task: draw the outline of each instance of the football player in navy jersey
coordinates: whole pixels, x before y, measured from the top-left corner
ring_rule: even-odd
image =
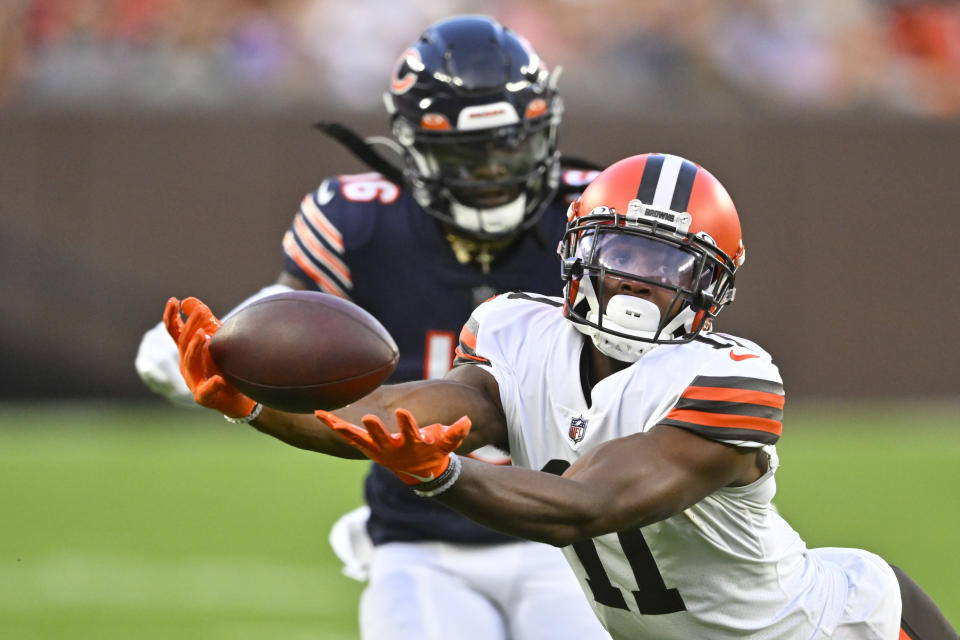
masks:
[[[551,257],[565,229],[567,204],[596,173],[588,163],[562,159],[557,151],[557,130],[563,110],[555,79],[526,40],[485,16],[459,16],[432,25],[395,62],[386,99],[395,149],[403,163],[390,163],[363,139],[336,123],[317,126],[349,148],[375,172],[330,177],[305,198],[282,242],[285,268],[278,281],[242,303],[290,289],[319,290],[350,299],[378,317],[397,342],[401,359],[390,383],[441,377],[451,368],[460,328],[476,306],[497,293],[514,290],[553,293],[561,277]],[[334,528],[331,540],[353,575],[370,578],[361,600],[361,633],[367,639],[451,637],[468,639],[609,638],[585,603],[572,572],[555,548],[518,539],[483,527],[438,503],[420,499],[390,471],[373,464],[365,481],[366,507],[346,516]],[[179,371],[177,347],[160,324],[143,337],[135,367],[147,386],[175,400],[193,402]],[[492,448],[480,451],[490,462],[509,463],[503,454]],[[366,535],[374,547],[369,558],[355,557],[369,545]]]
[[[436,499],[504,532],[561,547],[595,613],[615,640],[709,640],[831,638],[838,640],[957,640],[956,631],[931,599],[907,574],[865,549],[810,547],[773,506],[785,394],[781,376],[769,353],[750,340],[713,331],[715,318],[734,298],[734,282],[745,256],[739,217],[728,192],[708,170],[674,154],[646,154],[625,159],[606,168],[569,207],[567,230],[558,248],[564,283],[560,297],[513,291],[482,303],[462,328],[455,368],[441,380],[385,385],[335,413],[289,414],[262,407],[223,380],[205,347],[220,325],[209,309],[195,298],[168,301],[164,317],[198,402],[298,447],[348,458],[363,454],[385,465],[420,497]],[[491,443],[507,443],[516,467],[504,468],[467,459],[463,454]],[[570,629],[556,629],[552,638],[581,638]],[[462,628],[453,623],[441,634],[461,638]]]

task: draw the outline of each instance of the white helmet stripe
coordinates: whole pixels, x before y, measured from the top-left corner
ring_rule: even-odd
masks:
[[[646,203],[658,208],[670,209],[677,183],[677,179],[684,159],[674,155],[665,155],[652,203]]]

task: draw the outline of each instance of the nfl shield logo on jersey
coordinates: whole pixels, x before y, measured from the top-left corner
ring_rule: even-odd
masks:
[[[581,417],[572,418],[568,434],[571,441],[575,444],[579,443],[584,437],[587,424],[587,421]]]

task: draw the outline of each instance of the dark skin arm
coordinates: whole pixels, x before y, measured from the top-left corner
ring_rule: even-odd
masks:
[[[498,394],[492,403],[489,397],[489,385],[496,387],[494,378],[476,366],[454,368],[444,379],[419,381],[383,386],[356,402],[334,412],[336,416],[359,426],[364,415],[377,415],[389,430],[396,431],[394,409],[401,408],[409,410],[422,426],[434,423],[451,424],[464,415],[470,416],[473,424],[470,434],[458,450],[463,454],[487,444],[496,444],[506,440],[506,426]],[[363,453],[347,443],[311,414],[291,414],[264,407],[260,416],[251,423],[256,429],[295,447],[345,458],[364,458]]]
[[[759,477],[756,451],[716,443],[674,427],[658,426],[647,432],[603,443],[576,461],[562,476],[516,468],[495,467],[462,458],[463,472],[451,489],[439,495],[436,499],[487,526],[516,536],[560,546],[612,532],[645,526],[677,514],[722,487],[743,484]]]

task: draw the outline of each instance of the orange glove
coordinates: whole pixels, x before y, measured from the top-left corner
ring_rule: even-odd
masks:
[[[168,332],[177,344],[180,356],[180,371],[196,402],[202,406],[219,411],[230,419],[248,419],[258,406],[256,402],[243,394],[225,380],[217,368],[209,352],[210,337],[220,328],[221,323],[207,306],[196,298],[190,297],[181,302],[172,296],[166,303],[163,319]],[[181,310],[187,317],[185,324],[181,316]]]
[[[401,480],[422,490],[428,487],[438,488],[437,493],[449,487],[456,478],[453,473],[459,474],[459,462],[451,466],[451,454],[463,441],[470,432],[471,420],[465,415],[449,426],[436,423],[419,429],[411,413],[404,409],[397,409],[395,413],[400,432],[395,434],[388,433],[380,419],[373,415],[367,415],[362,418],[364,429],[343,420],[328,411],[316,411],[315,415],[347,442],[358,448],[369,458],[394,472]],[[433,495],[422,491],[421,495]]]

